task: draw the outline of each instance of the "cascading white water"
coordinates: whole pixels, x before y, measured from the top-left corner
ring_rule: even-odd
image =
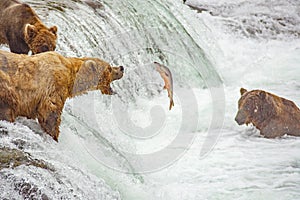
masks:
[[[1,122],[1,126],[6,127],[10,135],[1,138],[1,145],[17,148],[13,141],[18,137],[26,142],[24,151],[29,153],[35,158],[42,159],[54,166],[55,172],[48,172],[32,167],[19,167],[15,170],[7,169],[1,174],[0,189],[3,197],[19,198],[21,194],[14,194],[16,182],[29,182],[38,187],[37,198],[42,193],[53,199],[232,199],[275,198],[280,196],[284,199],[296,199],[299,195],[300,164],[299,149],[299,139],[288,137],[282,139],[268,140],[261,138],[255,130],[237,126],[233,120],[236,111],[239,87],[264,87],[292,98],[299,106],[299,56],[299,45],[288,40],[297,40],[291,31],[284,31],[279,40],[268,41],[264,39],[274,38],[273,32],[266,31],[256,37],[248,34],[256,31],[262,25],[253,21],[256,26],[253,31],[247,27],[253,18],[259,20],[262,16],[267,23],[269,14],[265,8],[267,3],[262,0],[255,4],[246,1],[230,4],[222,1],[214,2],[186,1],[191,5],[205,8],[213,12],[213,16],[206,13],[198,14],[180,1],[132,0],[116,1],[112,0],[98,1],[63,0],[59,1],[26,0],[37,12],[46,24],[59,26],[57,51],[66,56],[89,56],[102,58],[114,65],[123,65],[125,69],[125,76],[112,84],[116,95],[112,96],[104,96],[95,91],[67,101],[62,116],[61,132],[58,145],[41,131],[34,121],[21,119],[15,124]],[[169,112],[167,94],[162,89],[163,83],[152,64],[155,60],[169,66],[174,78],[175,107]],[[255,10],[266,14],[255,16],[245,9],[250,6]],[[289,52],[283,54],[282,49],[290,45]],[[240,18],[242,10],[246,16]],[[241,28],[236,24],[245,23]],[[297,3],[291,5],[297,9]],[[291,19],[298,19],[292,15]]]

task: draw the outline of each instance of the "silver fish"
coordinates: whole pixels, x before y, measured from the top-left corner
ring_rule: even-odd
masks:
[[[158,71],[163,79],[165,84],[163,89],[167,89],[168,93],[168,97],[170,98],[170,104],[169,109],[170,111],[173,105],[174,107],[173,94],[173,81],[171,71],[165,66],[156,62],[154,62],[154,63],[156,67],[156,71]]]

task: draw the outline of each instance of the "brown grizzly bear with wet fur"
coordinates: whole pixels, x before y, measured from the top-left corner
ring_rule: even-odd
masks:
[[[59,127],[61,119],[61,113],[67,98],[83,94],[92,90],[100,90],[104,94],[112,94],[110,83],[115,80],[120,79],[123,75],[124,70],[122,66],[118,67],[111,67],[108,63],[96,58],[86,58],[64,57],[55,52],[47,52],[38,54],[31,56],[11,53],[4,51],[0,51],[0,120],[5,120],[13,122],[17,116],[24,116],[33,119],[37,118],[42,128],[57,141],[59,134]]]
[[[56,47],[57,31],[57,27],[55,26],[48,28],[42,23],[40,19],[31,7],[16,0],[0,0],[0,44],[8,44],[11,51],[12,52],[20,54],[28,54],[29,50],[31,50],[33,54],[49,51],[54,51]]]
[[[18,95],[16,93],[13,87],[12,86],[11,80],[8,74],[7,74],[0,70],[0,115],[4,117],[1,117],[2,120],[6,120],[12,122],[13,122],[14,117],[15,119],[14,113],[16,113],[17,104],[19,101]]]
[[[300,109],[292,101],[282,98],[270,93],[260,90],[256,90],[248,91],[242,87],[240,91],[242,96],[239,100],[238,105],[238,111],[235,120],[239,125],[252,123],[259,131],[260,129],[260,134],[267,138],[273,138],[282,136],[286,134],[294,136],[300,136]]]

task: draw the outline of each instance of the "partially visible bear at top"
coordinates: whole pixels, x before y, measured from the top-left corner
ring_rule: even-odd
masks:
[[[48,28],[44,25],[38,16],[32,8],[28,5],[20,2],[16,0],[0,0],[0,44],[8,44],[11,52],[21,54],[27,54],[31,50],[33,54],[37,54],[43,52],[50,51],[54,51],[56,47],[57,31],[57,27],[55,26]]]

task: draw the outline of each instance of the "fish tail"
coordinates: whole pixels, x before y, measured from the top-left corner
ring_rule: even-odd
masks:
[[[174,99],[170,100],[170,104],[169,109],[170,111],[173,105],[174,107],[174,101],[172,100]]]

